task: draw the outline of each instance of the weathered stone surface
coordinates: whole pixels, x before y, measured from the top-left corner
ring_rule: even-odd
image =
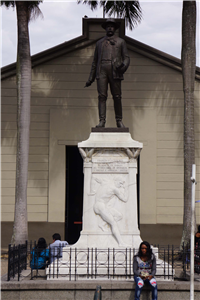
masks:
[[[84,161],[84,188],[83,227],[80,238],[73,247],[79,248],[90,248],[94,247],[103,249],[110,248],[138,248],[141,241],[137,218],[137,195],[136,186],[137,164],[137,158],[144,144],[132,139],[130,133],[126,132],[91,132],[89,139],[78,144],[79,150]]]
[[[93,299],[95,290],[97,285],[101,285],[102,291],[102,296],[104,300],[134,300],[134,289],[135,285],[133,280],[128,281],[106,280],[92,280],[78,282],[62,281],[28,281],[24,280],[20,282],[2,282],[1,287],[1,300],[34,300],[38,299],[47,300],[84,300]],[[158,282],[158,294],[159,300],[188,300],[190,293],[190,282]],[[150,288],[145,286],[141,295],[141,300],[151,300],[151,293]],[[195,292],[195,299],[200,299],[200,287],[199,282],[195,282],[194,288]]]

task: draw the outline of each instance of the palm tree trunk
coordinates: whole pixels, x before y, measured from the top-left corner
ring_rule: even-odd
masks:
[[[17,148],[16,171],[16,179],[15,202],[15,212],[12,238],[11,242],[16,244],[23,243],[28,239],[27,210],[27,193],[28,171],[29,143],[30,115],[31,87],[31,62],[30,49],[28,25],[29,12],[28,11],[27,1],[16,1],[18,34],[17,65],[17,88],[18,92],[17,97],[18,101],[17,112]]]
[[[191,185],[192,166],[195,162],[195,149],[194,126],[194,85],[195,81],[196,59],[196,47],[195,43],[196,33],[196,1],[183,1],[182,22],[182,70],[183,80],[184,102],[184,206],[183,229],[181,244],[181,247],[189,243],[191,230]]]

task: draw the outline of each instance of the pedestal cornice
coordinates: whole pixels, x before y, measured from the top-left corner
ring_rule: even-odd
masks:
[[[104,132],[106,133],[100,132],[93,132],[91,133],[90,134],[90,138],[85,141],[78,143],[78,147],[81,148],[137,148],[141,149],[143,148],[143,144],[139,142],[134,140],[131,138],[131,134],[127,132]]]

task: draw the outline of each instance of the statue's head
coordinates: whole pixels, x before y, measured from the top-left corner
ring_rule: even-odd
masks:
[[[117,177],[117,174],[114,178],[114,182],[116,187],[121,188],[119,187],[124,187],[125,181],[119,174]]]
[[[111,36],[114,35],[114,34],[117,28],[118,29],[120,26],[121,25],[114,20],[116,19],[110,18],[106,20],[107,21],[102,24],[102,29],[103,27],[106,31],[107,36]]]

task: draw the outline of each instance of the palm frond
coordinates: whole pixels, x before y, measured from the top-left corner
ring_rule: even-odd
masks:
[[[0,6],[5,5],[6,7],[13,6],[14,8],[16,0],[0,0]],[[37,6],[42,2],[44,1],[42,0],[26,0],[28,6],[33,6],[31,7],[36,6]]]
[[[0,4],[1,6],[5,5],[8,9],[11,5],[11,7],[15,7],[15,1],[1,1]]]
[[[77,3],[80,4],[80,3],[84,4],[89,5],[92,11],[98,7],[99,1],[94,1],[82,0],[78,0]]]
[[[106,13],[110,16],[114,15],[114,17],[116,16],[119,18],[125,18],[126,27],[129,27],[131,31],[137,24],[141,22],[142,18],[142,10],[140,4],[138,0],[134,1],[112,1],[106,0],[108,1],[102,0],[98,1],[78,0],[77,1],[78,5],[80,3],[89,5],[91,9],[92,10],[96,9],[99,5],[103,8],[105,13]]]
[[[29,21],[30,21],[34,20],[40,16],[42,19],[43,17],[43,15],[39,7],[39,4],[44,1],[27,1],[29,16]]]
[[[119,17],[117,18],[125,18],[126,27],[129,27],[131,31],[137,24],[141,22],[142,18],[142,12],[141,7],[139,1],[106,1],[105,8],[106,14],[107,12],[109,16],[113,16],[112,15]]]

